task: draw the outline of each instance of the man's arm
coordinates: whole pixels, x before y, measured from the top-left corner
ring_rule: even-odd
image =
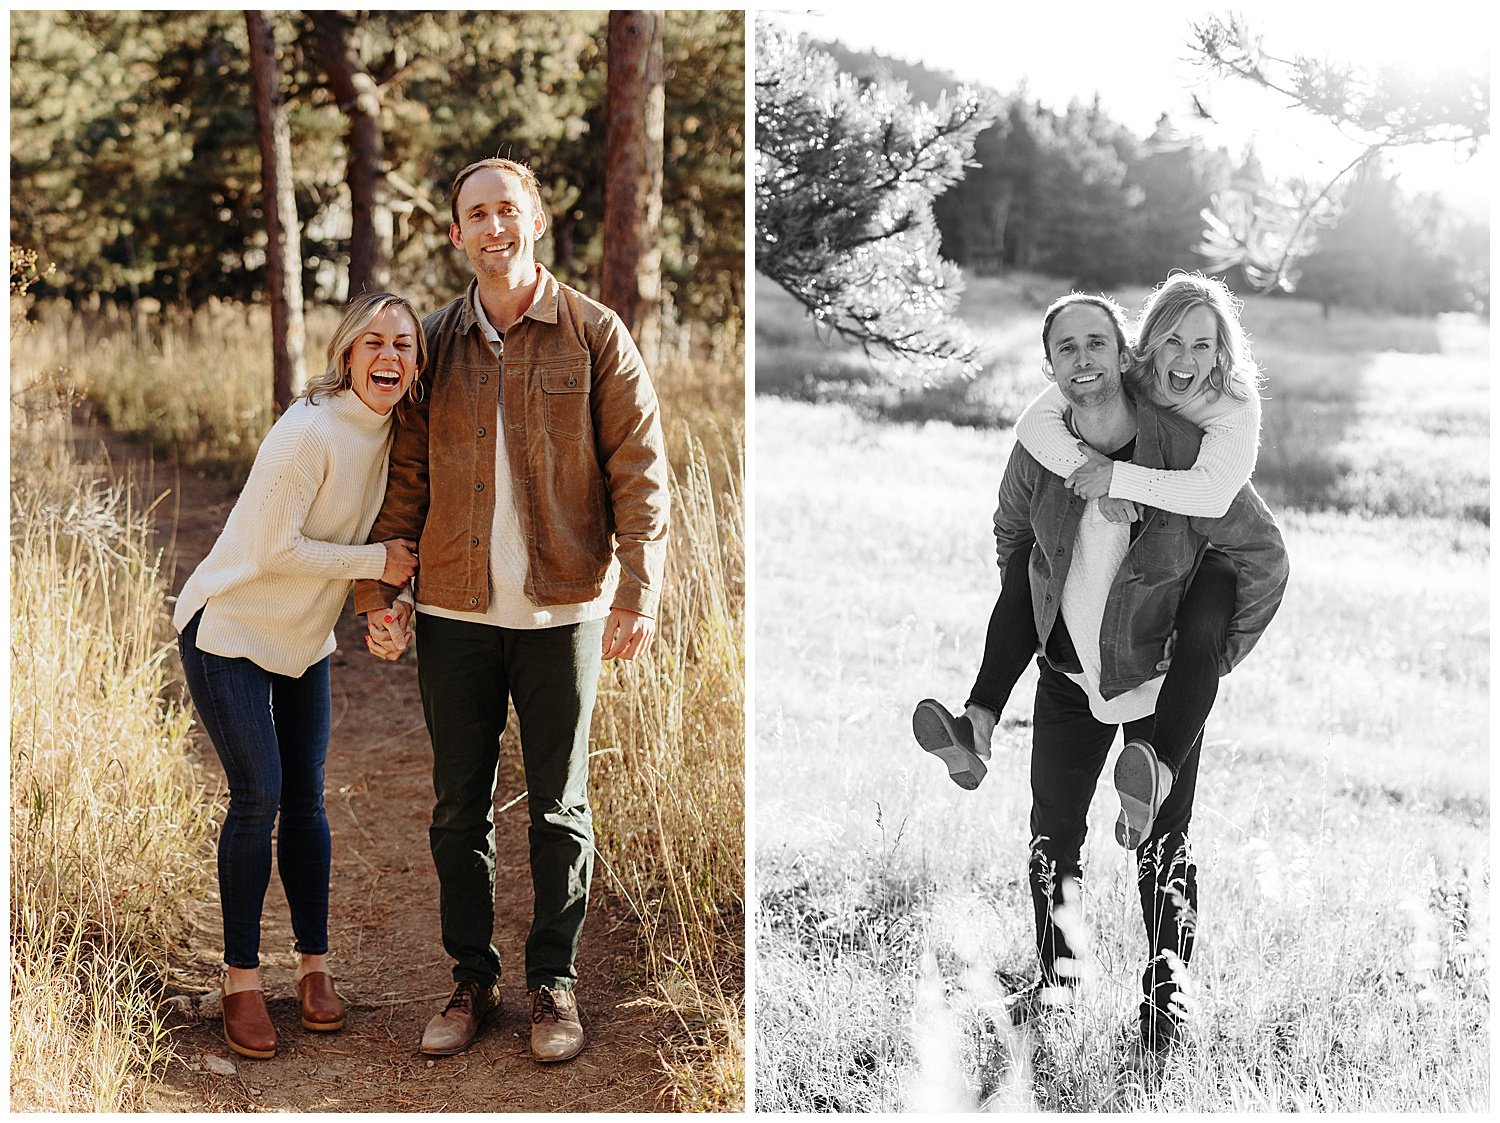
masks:
[[[998,504],[993,519],[996,542],[997,564],[1003,572],[1012,553],[1017,549],[1027,546],[1035,537],[1031,521],[1031,500],[1043,469],[1018,441],[1014,446],[999,488]]]
[[[428,404],[433,391],[430,380],[421,402],[406,401],[393,419],[394,435],[390,456],[384,501],[369,536],[369,542],[381,542],[395,538],[419,542],[430,503],[428,452]],[[361,615],[391,606],[400,588],[372,580],[362,580],[355,583],[355,612]]]
[[[1238,492],[1225,515],[1217,519],[1203,517],[1190,519],[1192,527],[1228,556],[1237,570],[1237,587],[1234,613],[1229,623],[1220,674],[1226,674],[1249,653],[1279,608],[1289,579],[1289,562],[1281,534],[1270,511],[1251,484],[1246,484]]]
[[[591,392],[596,441],[613,512],[616,557],[621,569],[611,617],[611,630],[633,617],[655,617],[659,604],[667,541],[668,513],[667,463],[657,398],[636,346],[618,316],[611,313],[603,320],[594,348]],[[638,651],[647,636],[634,644]]]

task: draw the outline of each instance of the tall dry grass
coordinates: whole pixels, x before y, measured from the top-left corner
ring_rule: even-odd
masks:
[[[743,341],[735,332],[676,325],[668,331],[653,375],[665,414],[673,493],[671,540],[657,638],[647,656],[605,671],[596,718],[595,806],[604,885],[624,898],[639,919],[648,980],[641,999],[672,1013],[678,1030],[663,1054],[664,1102],[692,1110],[742,1107],[744,1083],[744,686]],[[140,327],[120,318],[76,316],[56,307],[38,310],[38,329],[17,347],[29,365],[40,370],[68,369],[111,424],[191,463],[243,476],[270,421],[266,310],[214,306],[191,318],[172,317]],[[320,355],[337,316],[325,309],[309,317],[309,356]]]
[[[98,312],[79,311],[61,302],[40,303],[33,313],[35,330],[16,342],[16,349],[28,366],[40,371],[66,371],[98,414],[117,433],[140,440],[184,463],[242,478],[247,474],[259,444],[272,422],[269,309],[213,302],[190,314],[170,309],[137,319],[108,305]],[[309,371],[318,370],[339,314],[334,309],[309,309],[306,352]]]
[[[671,1056],[666,1061],[672,1106],[684,1110],[740,1110],[744,1102],[744,1042],[744,527],[740,488],[743,471],[738,444],[710,450],[688,435],[686,468],[674,474],[671,544],[656,638],[647,653],[630,663],[611,665],[601,686],[594,738],[608,750],[599,759],[594,799],[599,855],[608,877],[640,918],[652,1003],[672,1013],[678,1027]],[[722,491],[712,484],[716,476],[730,482]]]
[[[181,904],[205,891],[208,821],[187,760],[189,714],[166,697],[168,637],[162,576],[149,545],[149,519],[126,486],[104,484],[96,471],[73,460],[68,411],[71,395],[24,373],[11,381],[11,529],[11,1107],[18,1110],[117,1111],[140,1107],[142,1082],[164,1066],[169,1048],[158,1006],[167,945],[182,921]]]

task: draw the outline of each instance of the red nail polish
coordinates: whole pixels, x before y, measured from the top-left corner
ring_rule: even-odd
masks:
[[[384,621],[388,623],[392,621],[392,617],[389,615],[384,616]]]

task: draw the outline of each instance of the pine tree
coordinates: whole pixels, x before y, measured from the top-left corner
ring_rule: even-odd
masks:
[[[886,81],[859,82],[838,72],[834,59],[763,20],[757,22],[755,95],[757,147],[755,194],[757,271],[783,287],[829,330],[863,346],[872,358],[904,369],[934,374],[955,361],[972,370],[975,348],[954,314],[962,287],[959,270],[939,256],[939,235],[933,216],[933,198],[961,178],[977,136],[996,116],[992,96],[967,89],[931,108],[912,104],[904,83]]]
[[[1200,250],[1208,257],[1215,273],[1238,267],[1256,288],[1292,290],[1298,281],[1297,262],[1314,250],[1321,232],[1334,225],[1342,213],[1341,196],[1360,171],[1391,149],[1445,143],[1473,152],[1489,133],[1489,85],[1486,70],[1474,62],[1419,75],[1398,65],[1370,71],[1324,59],[1301,56],[1286,58],[1272,52],[1244,17],[1212,15],[1192,27],[1193,49],[1209,72],[1250,82],[1288,98],[1292,106],[1317,115],[1363,145],[1363,151],[1326,182],[1289,181],[1273,190],[1252,193],[1230,190],[1221,194],[1203,217],[1208,224]]]

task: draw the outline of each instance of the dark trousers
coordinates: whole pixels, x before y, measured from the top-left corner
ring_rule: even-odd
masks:
[[[196,642],[201,610],[178,636],[184,675],[200,719],[224,768],[229,786],[229,807],[219,838],[217,861],[224,937],[224,963],[247,970],[259,967],[260,921],[271,869],[273,830],[278,869],[289,907],[298,952],[314,955],[327,954],[331,838],[323,802],[324,768],[331,725],[329,658],[324,658],[296,678],[272,673],[247,659],[225,657],[199,650]]]
[[[1088,808],[1118,727],[1097,721],[1090,712],[1086,693],[1069,679],[1039,659],[1040,672],[1035,703],[1031,773],[1032,798],[1029,882],[1034,908],[1041,979],[1048,985],[1064,985],[1069,981],[1056,970],[1059,958],[1074,958],[1065,932],[1054,923],[1054,911],[1062,902],[1063,879],[1083,880],[1080,857],[1086,833]],[[1144,975],[1143,1020],[1165,1009],[1175,989],[1165,954],[1172,951],[1186,964],[1192,957],[1197,911],[1196,871],[1188,841],[1202,734],[1193,743],[1149,836],[1138,851],[1138,890],[1151,958]],[[1126,739],[1149,733],[1153,721],[1150,717],[1124,724]]]
[[[1200,742],[1200,735],[1217,696],[1219,668],[1235,603],[1237,576],[1231,561],[1219,551],[1210,549],[1206,553],[1180,604],[1175,623],[1177,638],[1158,700],[1155,720],[1141,735],[1175,774],[1180,772],[1190,751]],[[999,714],[1039,645],[1030,593],[1027,548],[1019,548],[1008,559],[1001,590],[991,614],[981,666],[968,700]]]
[[[510,629],[416,614],[419,685],[433,750],[434,813],[429,838],[440,885],[441,930],[455,982],[470,980],[489,986],[499,978],[501,963],[493,942],[495,884],[494,795],[508,700],[514,703],[518,719],[529,816],[529,849],[534,898],[533,922],[526,944],[526,986],[571,989],[577,981],[575,961],[586,913],[594,857],[592,819],[587,797],[589,727],[597,689],[603,621],[539,629]]]

